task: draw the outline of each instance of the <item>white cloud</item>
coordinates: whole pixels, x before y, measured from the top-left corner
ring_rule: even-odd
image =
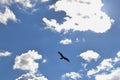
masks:
[[[43,20],[46,24],[48,27],[45,28],[48,29],[55,30],[59,32],[61,31],[61,30],[59,26],[59,22],[58,24],[57,21],[54,19],[48,20],[47,18],[43,18]]]
[[[87,70],[87,68],[86,68],[88,64],[86,63],[81,63],[82,67],[83,65],[84,70]]]
[[[23,6],[21,7],[28,9],[33,8],[38,4],[36,3],[44,2],[48,2],[50,0],[15,0],[15,2],[21,5]]]
[[[100,66],[96,67],[100,70],[105,70],[103,69],[110,70],[108,69],[113,68],[112,61],[112,59],[104,59],[100,64]]]
[[[28,14],[33,14],[33,13],[38,11],[39,9],[38,5],[40,5],[42,3],[48,2],[50,0],[14,0],[14,3],[18,5],[16,6],[21,10]]]
[[[24,74],[15,80],[48,80],[46,77],[41,74],[39,74],[27,73],[28,74]]]
[[[0,23],[7,25],[8,20],[11,20],[15,22],[17,21],[15,14],[7,7],[5,7],[5,12],[4,13],[0,12]]]
[[[108,76],[109,75],[103,74],[99,75],[96,75],[95,80],[110,80]]]
[[[116,65],[120,64],[119,63],[120,59],[119,54],[120,54],[118,51],[117,56],[118,57],[105,59],[95,68],[97,69],[92,69],[87,72],[88,77],[94,76],[95,78],[95,80],[120,80],[120,76],[119,75],[120,71],[120,67]]]
[[[38,9],[35,8],[38,3],[43,2],[47,2],[47,0],[0,0],[0,5],[3,7],[9,7],[13,4],[16,4],[19,9],[25,12],[30,14],[31,13],[36,12]]]
[[[63,11],[65,12],[67,17],[64,17],[65,21],[61,24],[57,22],[58,21],[54,19],[48,20],[47,18],[43,18],[43,20],[46,24],[48,29],[54,30],[58,32],[65,31],[65,33],[72,29],[74,31],[86,31],[90,30],[95,32],[98,33],[103,33],[110,29],[112,24],[112,22],[113,22],[115,21],[111,19],[106,13],[101,11],[101,9],[103,6],[102,0],[60,0],[58,1],[54,4],[50,6],[50,10],[51,8],[55,9],[56,13],[58,11]]]
[[[15,80],[48,80],[46,77],[41,74],[38,73],[38,70],[39,66],[37,62],[35,62],[35,60],[39,60],[42,59],[42,55],[37,52],[38,51],[32,50],[30,50],[26,53],[24,53],[19,56],[18,55],[15,59],[15,63],[13,67],[13,69],[17,69],[26,70],[30,71],[27,73],[22,75]]]
[[[18,55],[15,59],[15,63],[13,67],[15,69],[27,70],[33,73],[37,72],[37,70],[39,66],[40,65],[36,62],[34,61],[37,60],[42,59],[42,55],[40,55],[37,51],[31,50],[33,51],[30,50],[26,53],[24,53],[19,56]]]
[[[65,80],[67,78],[75,80],[79,80],[81,77],[81,75],[79,73],[75,72],[71,72],[69,73],[64,73],[66,74],[62,75],[62,79]]]
[[[36,0],[32,1],[33,0],[15,0],[15,2],[20,4],[25,8],[33,8],[36,4]]]
[[[89,76],[90,76],[104,70],[109,71],[112,67],[113,69],[112,59],[110,57],[109,59],[105,59],[101,62],[99,66],[98,65],[96,70],[94,69],[89,70],[87,74]]]
[[[89,62],[92,60],[98,61],[96,60],[101,56],[96,52],[92,51],[94,50],[89,50],[85,52],[84,52],[79,55],[81,57],[85,60]]]
[[[80,41],[78,37],[77,39],[76,37],[75,42],[79,42]]]
[[[41,0],[41,2],[48,2],[50,0]]]
[[[5,5],[9,5],[14,1],[12,0],[0,0],[0,4]]]
[[[119,76],[120,70],[120,68],[117,69],[113,70],[112,69],[111,73],[107,74],[99,74],[95,76],[95,79],[98,80],[120,80],[120,74]]]
[[[10,52],[6,51],[4,52],[0,52],[0,57],[10,56],[12,54]]]
[[[120,57],[120,50],[117,54],[117,57]]]
[[[42,62],[42,63],[46,63],[47,61],[47,59],[43,59]]]
[[[113,62],[116,63],[120,61],[120,50],[117,54],[117,57],[114,58]]]
[[[63,39],[65,40],[61,40],[60,43],[66,45],[73,43],[72,42],[72,40],[70,39]]]

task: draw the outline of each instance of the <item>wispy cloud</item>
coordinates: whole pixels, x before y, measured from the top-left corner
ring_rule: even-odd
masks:
[[[72,40],[70,39],[63,39],[65,40],[61,40],[60,43],[64,45],[67,45],[72,43]]]
[[[32,12],[36,12],[37,11],[36,6],[40,3],[44,3],[50,1],[48,0],[14,0],[15,4],[18,4],[18,8],[23,10],[23,11],[27,12],[27,10]]]
[[[0,52],[0,57],[4,57],[12,55],[11,54],[11,52],[5,51],[4,52]]]
[[[22,75],[18,78],[15,80],[48,80],[46,77],[41,74],[39,74],[27,73],[28,74],[24,74]]]
[[[46,63],[47,61],[47,59],[43,59],[42,62],[42,63]]]
[[[41,0],[41,2],[48,2],[50,0]]]
[[[66,17],[64,17],[64,21],[65,20],[62,24],[58,23],[56,19],[54,19],[48,20],[47,18],[43,18],[43,20],[46,24],[48,29],[54,30],[58,32],[60,32],[64,30],[66,32],[70,31],[68,30],[79,31],[86,31],[90,30],[95,32],[98,33],[103,33],[110,29],[113,21],[113,19],[112,19],[105,13],[101,11],[101,9],[103,6],[102,0],[86,0],[88,1],[80,0],[81,1],[77,0],[60,0],[58,1],[54,4],[50,6],[50,10],[51,8],[55,9],[56,13],[58,11],[64,11],[66,13]]]
[[[14,11],[10,10],[10,6],[13,4],[16,4],[19,9],[25,11],[23,12],[31,13],[32,11],[32,13],[37,11],[37,9],[35,8],[38,3],[44,2],[48,2],[50,0],[0,0],[0,3],[1,7],[5,8],[5,10],[3,13],[1,9],[0,11],[0,23],[5,24],[3,25],[7,25],[8,20],[12,20],[12,21],[16,22],[19,20],[15,17],[17,16],[12,12]],[[28,12],[29,11],[31,12]]]
[[[32,1],[34,0],[15,0],[16,3],[20,4],[25,8],[33,8],[36,4],[37,0]]]
[[[75,42],[79,42],[80,41],[78,37],[77,39],[76,37]]]
[[[71,80],[71,79],[74,80],[78,80],[82,77],[81,76],[78,72],[68,72],[70,73],[66,73],[62,75],[62,80],[70,79]]]

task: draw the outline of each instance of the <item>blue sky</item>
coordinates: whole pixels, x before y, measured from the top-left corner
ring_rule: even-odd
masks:
[[[120,1],[118,0],[78,0],[1,0],[0,3],[0,79],[5,80],[120,80],[119,74],[120,72],[120,36],[119,38],[120,30],[120,16],[119,5]],[[70,63],[63,60],[60,60],[60,55],[59,57],[58,51],[62,52],[64,56],[68,57],[70,59]]]

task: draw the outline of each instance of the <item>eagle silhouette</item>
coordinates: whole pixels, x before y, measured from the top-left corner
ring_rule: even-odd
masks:
[[[70,62],[70,60],[63,55],[59,50],[58,53],[61,57],[60,59],[66,60],[66,61]]]

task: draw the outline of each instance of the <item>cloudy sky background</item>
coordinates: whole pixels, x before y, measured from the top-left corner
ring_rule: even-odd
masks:
[[[119,35],[120,33],[120,15],[119,6],[120,0],[0,0],[0,79],[5,80],[120,80],[120,75],[119,77],[120,69],[120,39]],[[57,51],[61,51],[64,55],[70,59],[70,62],[63,61],[59,59],[61,57],[57,53]]]

